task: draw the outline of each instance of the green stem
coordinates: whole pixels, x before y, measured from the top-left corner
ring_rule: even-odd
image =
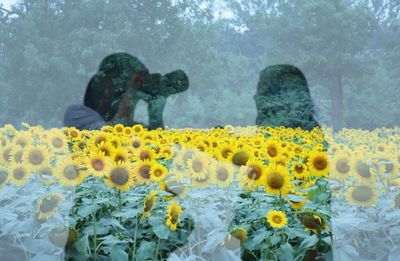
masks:
[[[158,259],[160,244],[160,238],[158,238],[157,247],[156,249],[155,260],[160,260],[162,259]]]
[[[135,258],[136,254],[136,249],[137,235],[138,223],[139,215],[136,215],[135,222],[134,235],[134,239],[132,253],[132,261],[135,261],[136,257]]]
[[[93,230],[93,248],[94,250],[93,257],[95,261],[97,260],[97,239],[96,222],[96,213],[94,213],[92,214]],[[92,190],[92,204],[94,204],[94,193]]]

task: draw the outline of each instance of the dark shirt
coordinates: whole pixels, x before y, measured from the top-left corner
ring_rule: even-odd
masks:
[[[80,130],[89,129],[99,129],[106,124],[106,123],[99,113],[90,108],[83,105],[73,105],[68,107],[64,116],[64,120],[63,124],[67,127],[75,127]]]

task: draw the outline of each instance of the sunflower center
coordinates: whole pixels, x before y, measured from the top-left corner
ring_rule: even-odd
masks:
[[[26,141],[21,139],[22,140],[18,140],[16,143],[16,144],[22,146],[20,147],[24,147],[28,144],[27,143]]]
[[[327,166],[328,164],[325,158],[320,156],[319,156],[315,158],[313,162],[314,167],[318,170],[324,170]]]
[[[129,174],[127,170],[123,168],[116,168],[112,170],[110,174],[111,180],[114,184],[119,185],[123,185],[127,183],[129,179]]]
[[[279,216],[275,215],[274,217],[273,215],[272,221],[275,223],[280,224],[282,222],[282,218]]]
[[[348,173],[350,169],[350,167],[348,161],[344,159],[341,159],[336,162],[336,167],[337,171],[343,174]]]
[[[269,156],[274,157],[276,157],[278,153],[278,152],[276,148],[277,147],[271,146],[267,148],[267,152]]]
[[[40,212],[45,213],[53,211],[57,206],[58,204],[58,199],[54,197],[51,196],[44,198],[40,206]]]
[[[244,151],[241,151],[237,153],[236,152],[232,159],[232,162],[236,165],[246,165],[246,164],[249,159],[249,155]]]
[[[365,178],[367,178],[371,177],[371,174],[369,166],[365,163],[360,161],[358,161],[356,165],[356,172],[361,176]]]
[[[93,159],[91,163],[94,170],[97,171],[102,171],[104,168],[105,167],[104,164],[103,160],[99,159]]]
[[[149,179],[150,177],[150,166],[146,165],[144,166],[143,166],[139,169],[139,173],[141,177],[145,179]]]
[[[155,202],[155,198],[154,197],[150,197],[147,201],[146,199],[144,212],[149,212],[153,207]]]
[[[136,140],[132,142],[132,146],[135,148],[139,148],[141,144],[140,141]]]
[[[103,142],[106,142],[106,138],[101,136],[102,137],[97,137],[95,140],[95,144],[96,146]]]
[[[295,172],[300,174],[304,171],[304,167],[302,165],[298,165],[296,164],[294,168]]]
[[[224,168],[219,168],[217,171],[217,177],[220,181],[224,181],[227,180],[227,179],[229,175],[228,171]]]
[[[274,189],[278,189],[282,188],[284,184],[284,180],[283,176],[278,173],[273,173],[269,175],[267,179],[267,182],[270,187]]]
[[[57,137],[52,140],[52,145],[57,148],[61,148],[63,145],[64,144],[62,139],[59,137]]]
[[[228,148],[221,151],[223,152],[221,153],[223,158],[226,158],[224,159],[228,158],[229,154],[232,153],[232,150]]]
[[[201,161],[199,160],[193,160],[192,165],[193,170],[196,172],[201,172],[203,169],[203,165]]]
[[[11,160],[11,148],[4,150],[3,153],[3,159],[8,162],[12,161]]]
[[[146,159],[150,159],[150,155],[147,151],[143,151],[141,152],[139,157],[142,161]]]
[[[14,170],[13,175],[15,179],[20,180],[24,178],[26,173],[24,169],[22,168],[18,168]]]
[[[358,201],[360,201],[362,202],[370,200],[372,198],[373,192],[371,188],[367,186],[361,186],[363,185],[356,187],[352,193],[352,198]]]
[[[29,162],[33,165],[39,165],[43,162],[44,158],[43,154],[39,151],[33,151],[29,153],[29,158],[28,156]]]
[[[257,180],[261,177],[262,171],[258,166],[252,166],[248,168],[247,175],[249,179],[253,180]]]
[[[163,172],[162,170],[158,169],[157,169],[152,173],[157,177],[158,177],[162,176]]]
[[[120,154],[121,155],[116,155],[114,159],[116,161],[114,162],[119,162],[120,161],[125,162],[126,161],[126,157],[124,155]]]
[[[77,169],[74,165],[69,165],[65,167],[64,170],[63,175],[64,173],[64,177],[70,180],[73,180],[77,178],[79,174],[79,173]]]

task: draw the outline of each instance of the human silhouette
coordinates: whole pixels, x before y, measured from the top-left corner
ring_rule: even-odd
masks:
[[[83,104],[69,106],[64,117],[64,126],[71,127],[75,127],[79,129],[98,129],[105,125],[113,125],[120,123],[127,125],[132,125],[138,123],[133,120],[136,105],[139,100],[143,100],[148,104],[149,122],[148,129],[164,128],[163,117],[162,115],[168,96],[174,94],[187,90],[189,86],[189,81],[187,76],[184,71],[179,70],[163,75],[157,73],[151,74],[144,64],[137,58],[127,53],[115,53],[104,58],[99,67],[98,71],[90,80],[85,93]]]
[[[314,118],[314,111],[312,102],[306,78],[300,70],[295,66],[282,64],[270,66],[261,71],[256,94],[254,97],[257,109],[256,125],[263,126],[284,126],[290,128],[295,128],[300,127],[309,130],[319,125]]]

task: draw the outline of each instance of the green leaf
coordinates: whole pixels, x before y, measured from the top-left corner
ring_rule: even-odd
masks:
[[[157,245],[153,242],[143,241],[142,242],[137,252],[136,256],[136,260],[139,261],[144,261],[154,257],[154,253],[156,246]]]
[[[88,236],[87,234],[85,235],[75,243],[75,247],[79,253],[86,257],[88,257],[90,255],[89,250],[89,243]]]
[[[80,207],[78,211],[78,215],[80,215],[82,217],[86,217],[96,211],[100,208],[100,206],[96,204],[92,204],[94,205],[85,205]]]
[[[128,259],[128,255],[120,246],[116,245],[115,245],[111,247],[110,252],[111,260],[114,261],[127,261]]]
[[[154,233],[155,233],[158,238],[163,239],[168,239],[169,235],[170,235],[170,231],[166,225],[162,224],[159,224],[161,225],[151,227]]]
[[[278,258],[280,260],[292,260],[294,259],[293,255],[294,251],[292,247],[289,243],[286,243],[282,245],[277,252]]]
[[[302,241],[302,243],[301,243],[299,248],[301,249],[305,249],[310,248],[314,246],[318,243],[318,237],[315,235],[313,235],[309,237]]]

